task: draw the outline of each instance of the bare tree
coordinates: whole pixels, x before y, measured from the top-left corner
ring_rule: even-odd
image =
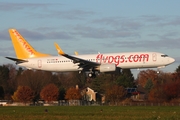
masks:
[[[50,83],[51,83],[52,78],[52,74],[51,72],[41,71],[25,70],[18,78],[18,85],[23,86],[28,86],[33,90],[35,95],[35,99],[39,99],[39,95],[42,88],[46,85]]]
[[[61,84],[61,86],[62,86],[66,89],[67,89],[73,86],[78,85],[80,88],[84,86],[85,84],[85,77],[81,74],[80,74],[77,72],[62,72],[57,74],[58,78],[58,80]]]
[[[14,92],[17,88],[17,82],[18,84],[16,77],[17,79],[17,73],[16,66],[15,66],[11,64],[7,64],[6,66],[9,70],[9,76],[7,82],[6,98],[6,99],[10,99],[11,98],[11,94],[12,96]]]
[[[114,104],[115,104],[119,102],[125,97],[126,93],[126,91],[123,86],[114,85],[110,87],[106,90],[105,96],[106,94],[106,101],[108,101]]]
[[[7,93],[8,95],[8,82],[7,82],[9,78],[9,70],[7,66],[3,65],[4,66],[0,66],[0,85],[2,88],[3,93],[2,91],[3,94],[1,95],[4,99],[4,95],[5,97]]]

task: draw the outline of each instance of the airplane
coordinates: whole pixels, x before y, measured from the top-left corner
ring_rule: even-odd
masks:
[[[59,47],[57,43],[54,43],[54,44],[59,55],[58,56],[54,56],[47,54],[42,53],[35,50],[20,34],[16,29],[9,29],[9,33],[13,44],[16,55],[16,58],[12,57],[5,57],[8,59],[15,61],[17,65],[24,67],[28,69],[32,69],[48,71],[57,72],[63,72],[78,71],[81,73],[82,71],[88,73],[87,76],[91,78],[102,72],[114,72],[118,70],[124,69],[155,68],[159,69],[171,64],[175,61],[175,59],[165,54],[157,52],[129,52],[109,53],[103,54],[99,53],[95,54],[88,54],[80,55],[75,53],[75,55],[71,55],[67,54]]]

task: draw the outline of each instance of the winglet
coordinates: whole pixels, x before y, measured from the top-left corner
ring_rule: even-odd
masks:
[[[55,46],[58,53],[58,54],[62,55],[66,55],[65,54],[62,49],[61,49],[57,43],[54,43]]]
[[[78,55],[78,52],[77,51],[73,52],[76,54],[74,55]]]

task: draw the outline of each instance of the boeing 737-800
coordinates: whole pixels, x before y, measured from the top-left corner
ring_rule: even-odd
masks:
[[[80,71],[88,72],[88,76],[91,77],[95,77],[96,73],[99,72],[113,72],[117,70],[118,69],[124,69],[129,68],[127,69],[136,68],[162,68],[174,62],[175,60],[167,55],[157,52],[123,52],[115,53],[99,54],[101,53],[96,54],[76,55],[69,55],[62,51],[62,49],[55,42],[55,46],[60,56],[51,56],[51,55],[38,52],[22,37],[18,31],[14,29],[10,29],[9,31],[10,35],[14,48],[17,58],[9,57],[5,57],[7,58],[14,61],[20,66],[21,66],[25,67],[29,69],[33,69],[49,71],[57,72],[76,71]]]

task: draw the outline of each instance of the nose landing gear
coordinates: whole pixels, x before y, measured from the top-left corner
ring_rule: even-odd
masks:
[[[160,73],[160,69],[163,68],[165,68],[165,66],[160,66],[158,67],[157,68],[157,73],[159,74]]]

